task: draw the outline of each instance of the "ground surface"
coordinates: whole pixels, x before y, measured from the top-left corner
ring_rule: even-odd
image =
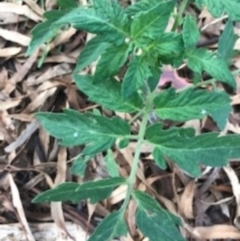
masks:
[[[73,158],[80,152],[82,148],[66,148],[58,146],[57,141],[51,138],[34,119],[34,113],[38,111],[60,111],[64,108],[69,107],[82,112],[96,108],[95,103],[89,103],[86,97],[76,89],[71,76],[77,57],[84,45],[87,37],[85,33],[70,29],[50,45],[50,52],[43,61],[42,68],[36,68],[43,53],[38,51],[26,59],[25,53],[31,37],[30,32],[35,25],[43,20],[43,13],[56,7],[56,0],[37,1],[32,0],[12,1],[0,1],[0,191],[0,224],[9,225],[13,223],[19,223],[22,229],[26,231],[29,240],[34,240],[32,234],[35,230],[27,223],[55,223],[62,234],[63,239],[69,235],[64,220],[72,222],[91,232],[99,222],[100,218],[107,215],[117,203],[124,198],[124,189],[116,189],[108,201],[93,206],[87,203],[80,203],[76,205],[55,203],[50,205],[46,204],[38,205],[31,203],[32,198],[43,191],[66,180],[82,181],[81,179],[70,174],[69,169]],[[226,168],[203,169],[202,177],[195,181],[175,166],[170,165],[166,171],[161,170],[154,165],[147,146],[142,148],[142,160],[144,164],[140,171],[141,181],[139,187],[143,190],[147,188],[153,189],[158,200],[169,210],[180,215],[185,220],[185,229],[200,236],[199,240],[212,239],[230,240],[229,238],[240,240],[239,224],[240,207],[238,178],[240,164],[236,161]],[[197,17],[199,26],[202,31],[200,44],[210,49],[216,49],[218,37],[224,27],[225,15],[220,19],[215,19],[205,10],[196,10],[193,6],[189,6],[188,11]],[[232,93],[234,111],[231,115],[223,134],[228,132],[240,134],[239,122],[240,84],[239,76],[235,76],[238,87],[236,93]],[[105,177],[106,173],[103,154],[99,154],[90,163],[87,169],[86,179],[95,179]],[[166,68],[166,75],[159,84],[164,85],[168,80],[172,82],[172,86],[185,85],[191,81],[189,75],[183,69],[179,74],[170,68]],[[121,174],[128,173],[134,150],[134,142],[128,148],[115,151],[115,157],[121,165]],[[206,131],[216,131],[218,127],[209,119],[201,121],[191,121],[184,124],[194,128],[199,133]],[[232,60],[232,67],[240,68],[240,54]],[[137,234],[130,215],[129,223],[132,237]],[[240,51],[240,38],[236,44],[235,49]],[[235,25],[236,33],[240,36],[240,27]],[[122,240],[134,240],[130,236]],[[8,240],[19,240],[14,237]],[[138,121],[134,125],[138,128]],[[106,113],[111,116],[115,113]],[[129,211],[133,210],[130,205]]]

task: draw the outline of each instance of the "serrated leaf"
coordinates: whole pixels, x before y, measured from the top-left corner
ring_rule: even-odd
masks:
[[[128,56],[129,51],[131,50],[131,46],[128,44],[123,44],[118,46],[114,45],[109,46],[101,56],[101,57],[97,65],[96,70],[94,76],[94,82],[96,83],[102,81],[106,80],[105,79],[114,77],[119,71],[122,66],[126,61]]]
[[[109,19],[111,23],[119,27],[126,32],[129,32],[129,20],[127,15],[124,10],[118,3],[116,0],[110,0],[112,1],[106,0],[93,0],[93,6],[97,13],[102,16],[106,19]]]
[[[196,19],[189,14],[187,14],[184,19],[182,35],[185,47],[187,48],[195,46],[200,37],[200,32],[199,32],[197,24]]]
[[[128,66],[128,69],[123,79],[122,90],[121,90],[123,98],[128,98],[133,95],[134,95],[136,91],[140,88],[147,79],[152,76],[148,63],[148,61],[143,57],[145,56],[134,56],[134,57]]]
[[[170,55],[179,54],[179,52],[181,52],[184,47],[182,39],[180,34],[173,33],[169,32],[171,33],[166,33],[162,34],[159,38],[155,39],[153,43],[151,44],[155,47],[153,47],[153,51],[155,51],[161,56],[165,57],[166,55]]]
[[[222,107],[227,105],[230,107],[231,100],[229,96],[224,92],[214,91],[215,92],[210,92],[203,90],[194,90],[193,88],[189,88],[186,90],[178,93],[175,89],[171,88],[164,91],[156,96],[154,100],[155,111],[158,116],[162,119],[167,119],[175,121],[185,121],[193,119],[201,119]]]
[[[159,37],[164,31],[168,23],[168,20],[173,9],[176,1],[174,0],[170,0],[168,1],[160,2],[148,10],[148,11],[140,13],[140,14],[135,16],[131,25],[131,34],[132,38],[137,39],[144,36],[154,38]]]
[[[78,6],[78,5],[77,1],[73,0],[57,0],[57,1],[58,7],[59,5],[62,9],[66,9],[77,8]]]
[[[119,177],[118,165],[117,164],[114,158],[114,157],[113,153],[111,149],[109,149],[105,158],[106,168],[108,172],[108,174],[112,177]]]
[[[160,61],[162,65],[163,64],[170,64],[175,66],[179,66],[182,62],[185,57],[184,56],[184,45],[182,37],[180,34],[172,33],[174,32],[170,32],[168,33],[163,33],[159,36],[153,39],[147,38],[147,37],[139,39],[135,42],[136,45],[142,49],[146,50],[146,51],[150,57],[151,55],[154,60],[148,62],[156,62],[156,60]]]
[[[236,87],[236,83],[232,74],[228,68],[227,64],[222,60],[218,58],[209,52],[208,52],[204,49],[198,49],[193,50],[185,52],[188,59],[188,64],[189,68],[196,72],[200,74],[203,70],[205,71],[217,80],[218,80],[227,84],[235,89]]]
[[[232,110],[232,109],[231,105],[227,104],[223,106],[222,106],[218,109],[212,112],[210,115],[214,121],[215,121],[219,129],[222,131],[225,129],[229,116],[229,115]]]
[[[101,104],[104,108],[120,112],[129,112],[129,113],[133,112],[138,111],[142,108],[143,104],[142,100],[137,93],[133,94],[131,97],[124,99],[121,93],[121,83],[113,79],[106,79],[97,83],[94,83],[93,77],[88,75],[79,75],[75,74],[74,79],[77,85],[77,87],[87,95],[91,101]]]
[[[121,17],[121,13],[123,12],[118,12],[114,13],[117,15],[113,16],[113,19],[106,18],[105,16],[99,15],[95,9],[87,8],[89,9],[82,8],[78,8],[70,11],[65,15],[54,23],[53,28],[54,29],[59,27],[68,23],[72,25],[74,28],[87,31],[93,33],[97,34],[104,35],[103,42],[108,40],[108,42],[113,42],[117,44],[122,44],[124,41],[126,36],[128,36],[128,32],[127,32],[122,28],[121,24],[113,20],[122,18]],[[119,9],[115,9],[113,10],[117,10]]]
[[[61,113],[38,113],[34,116],[42,123],[44,129],[48,131],[52,136],[61,140],[60,144],[65,146],[69,146],[86,145],[82,153],[84,155],[88,155],[95,154],[99,152],[103,151],[111,147],[115,142],[116,138],[123,137],[130,134],[130,126],[126,122],[119,118],[115,117],[111,118],[112,119],[102,116],[94,115],[90,113],[83,114],[73,110],[66,109]]]
[[[71,174],[76,175],[82,177],[84,177],[86,168],[87,166],[87,162],[93,157],[91,156],[78,156],[74,161],[70,169]]]
[[[70,201],[76,203],[82,200],[89,199],[91,203],[95,203],[105,199],[110,195],[114,188],[118,186],[126,183],[125,179],[121,177],[112,178],[104,179],[96,181],[91,181],[80,184],[72,182],[67,182],[63,183],[52,189],[46,191],[38,195],[34,198],[32,202],[36,203],[45,202]]]
[[[102,38],[101,36],[97,36],[95,37],[89,41],[87,43],[85,47],[81,52],[78,58],[74,72],[78,72],[80,71],[89,65],[99,57],[105,50],[109,45],[108,43],[104,42],[102,42]]]
[[[120,7],[116,7],[116,4],[113,4],[113,14],[111,18],[107,18],[97,13],[96,9],[80,7],[63,11],[51,11],[46,13],[45,16],[49,20],[39,24],[33,29],[32,34],[33,36],[30,44],[28,48],[27,55],[29,55],[40,45],[46,42],[51,40],[58,32],[61,27],[66,25],[70,25],[77,29],[84,30],[93,33],[102,35],[102,42],[113,42],[117,44],[122,44],[124,41],[126,36],[129,36],[129,31],[125,30],[130,28],[124,24],[129,24],[121,20],[126,18],[124,11]]]
[[[110,241],[114,239],[115,238],[122,236],[126,236],[128,231],[127,225],[126,224],[124,220],[124,214],[122,210],[120,210],[110,214],[106,217],[103,220],[97,227],[94,232],[90,237],[88,240],[89,241]]]
[[[133,197],[138,204],[138,208],[136,216],[136,223],[138,227],[146,238],[147,237],[152,241],[159,241],[159,237],[165,241],[170,241],[174,240],[179,241],[184,241],[184,240],[176,226],[180,224],[180,219],[175,216],[166,210],[160,207],[160,206],[152,197],[147,194],[140,191],[134,191]]]
[[[161,124],[155,124],[146,129],[146,139],[160,149],[163,155],[168,157],[178,165],[178,166],[192,175],[196,177],[200,175],[199,165],[201,164],[209,166],[223,166],[227,164],[228,160],[240,157],[240,135],[230,135],[218,137],[218,133],[207,133],[196,136],[194,136],[194,129],[184,129],[175,127],[167,130],[163,130]]]
[[[227,0],[229,1],[223,0],[217,0],[219,1],[213,0],[198,0],[197,3],[203,6],[206,6],[210,12],[214,17],[220,17],[225,13],[227,13],[232,20],[240,20],[240,11],[239,13],[240,4],[239,0]]]
[[[27,56],[31,55],[37,48],[42,46],[43,44],[48,43],[58,34],[58,30],[52,31],[51,30],[51,26],[55,20],[54,19],[52,20],[48,20],[42,23],[37,24],[33,29],[31,32],[32,36],[31,41],[29,45],[27,50],[26,55]]]
[[[224,61],[228,64],[230,63],[231,58],[233,54],[233,49],[236,41],[238,37],[234,33],[233,22],[230,20],[229,19],[227,23],[225,26],[224,30],[219,39],[218,44],[218,57]]]
[[[132,16],[138,13],[145,11],[147,11],[154,6],[159,3],[159,0],[142,0],[140,1],[139,1],[131,5],[125,9],[125,11],[128,15]]]

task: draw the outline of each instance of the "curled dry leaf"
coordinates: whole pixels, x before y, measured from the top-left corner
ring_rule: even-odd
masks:
[[[59,45],[65,43],[69,41],[71,37],[75,34],[77,30],[76,29],[71,27],[68,31],[65,31],[59,36],[50,44],[49,49],[53,49]]]
[[[229,225],[212,225],[214,226],[206,227],[199,227],[191,228],[187,231],[190,231],[188,235],[193,238],[196,238],[202,240],[222,239],[240,239],[240,233],[238,229],[233,226]]]
[[[33,233],[33,234],[37,241],[44,240],[53,241],[57,241],[57,237],[58,235],[56,227],[56,224],[51,222],[43,223],[30,223],[29,225]],[[18,223],[15,223],[11,224],[1,224],[0,240],[3,241],[17,241],[22,240],[26,241],[26,236],[20,225]],[[81,226],[75,223],[69,222],[67,222],[66,225],[67,228],[75,239],[75,241],[85,241],[86,239],[86,233]],[[66,239],[63,241],[67,241]]]
[[[113,191],[109,198],[109,203],[110,201],[111,205],[113,205],[125,199],[128,186],[126,185],[122,185],[120,186]]]
[[[20,47],[10,47],[6,48],[0,49],[0,57],[11,57],[19,53],[20,51],[21,53],[22,48]]]
[[[193,202],[195,186],[195,182],[193,181],[191,181],[184,189],[184,191],[180,198],[179,203],[179,210],[180,212],[185,218],[190,219],[194,218],[193,211]]]
[[[229,166],[228,167],[224,167],[224,171],[225,171],[231,183],[231,184],[233,191],[234,196],[236,200],[236,205],[237,205],[235,217],[234,222],[235,226],[239,229],[240,229],[240,185],[239,180],[234,170]]]
[[[0,111],[9,110],[7,109],[13,108],[17,106],[21,103],[22,99],[23,98],[20,98],[16,99],[9,99],[5,101],[0,101]]]
[[[30,37],[27,36],[15,31],[6,30],[2,28],[0,28],[0,37],[4,38],[4,39],[12,42],[17,43],[20,45],[24,46],[28,46],[30,42]]]
[[[47,90],[42,92],[43,93],[39,93],[39,95],[23,110],[23,114],[24,113],[32,112],[36,110],[45,103],[45,102],[49,97],[53,96],[57,89],[57,87],[53,87],[53,88]]]
[[[12,77],[6,85],[4,90],[3,91],[4,94],[9,95],[15,88],[16,83],[17,83],[23,80],[23,79],[29,71],[35,62],[38,56],[38,50],[34,52],[26,61],[20,68]]]
[[[128,207],[127,218],[130,232],[132,237],[136,236],[136,220],[135,218],[137,207],[136,203],[132,200],[131,200]]]
[[[1,12],[1,9],[0,11],[0,25],[5,25],[9,24],[18,23],[24,21],[26,21],[26,18],[24,16],[20,16],[16,14],[7,12]]]
[[[35,13],[26,5],[20,5],[16,3],[11,3],[1,2],[0,5],[0,13],[13,13],[19,15],[23,15],[32,20],[36,22],[41,21],[42,19],[42,17],[41,17]]]
[[[12,199],[13,205],[16,209],[18,214],[19,220],[21,223],[26,233],[27,239],[29,241],[35,241],[35,239],[33,235],[26,219],[26,217],[23,208],[21,200],[19,193],[19,191],[15,183],[11,174],[8,174],[11,190],[12,195]]]
[[[188,79],[183,78],[178,75],[177,71],[172,69],[173,68],[167,68],[165,69],[164,69],[159,81],[159,85],[157,86],[161,87],[168,83],[171,83],[171,86],[176,89],[180,89],[186,87],[188,85],[190,85],[187,80]]]
[[[39,123],[37,120],[33,120],[29,125],[28,124],[25,130],[18,136],[16,140],[9,145],[4,148],[4,151],[8,153],[9,153],[15,150],[19,147],[26,141],[30,138],[33,133],[38,129],[40,124]]]
[[[65,223],[63,211],[62,206],[62,202],[51,202],[51,213],[52,217],[58,228],[59,232],[59,238],[66,237],[72,238],[69,232],[67,231]],[[57,175],[54,182],[54,187],[55,187],[60,184],[65,182],[66,178],[67,165],[66,164],[67,155],[67,151],[65,147],[61,147],[59,150],[58,156],[57,171]]]
[[[72,69],[70,65],[65,63],[57,65],[53,66],[55,67],[50,68],[44,73],[39,77],[37,79],[35,78],[31,78],[27,79],[26,83],[28,86],[37,85],[42,83],[46,81],[55,77],[57,77],[63,75],[70,74],[72,73]]]
[[[41,16],[42,16],[44,12],[43,9],[41,9],[37,3],[35,1],[31,0],[23,0],[34,12]]]

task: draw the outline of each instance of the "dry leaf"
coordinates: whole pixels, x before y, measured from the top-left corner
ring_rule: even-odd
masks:
[[[20,51],[21,53],[22,48],[20,47],[10,47],[6,48],[0,49],[0,57],[11,57],[19,53]]]
[[[23,15],[32,20],[36,22],[43,20],[41,19],[43,18],[39,16],[32,11],[28,6],[24,5],[20,5],[15,3],[11,3],[1,2],[0,5],[0,14],[1,12],[6,13],[13,13],[19,15]]]
[[[180,198],[179,203],[179,210],[180,212],[185,218],[190,219],[194,218],[193,213],[193,202],[195,186],[195,181],[191,181],[184,189],[184,191]]]
[[[30,37],[24,35],[18,32],[14,31],[6,30],[2,28],[0,28],[0,37],[1,37],[5,39],[14,43],[17,43],[23,46],[28,46],[30,42]]]
[[[27,221],[25,215],[22,204],[19,193],[18,189],[15,183],[11,174],[8,174],[11,190],[13,206],[16,208],[18,215],[19,218],[22,225],[23,226],[26,233],[27,239],[29,241],[35,241],[35,240],[34,236],[33,236]]]

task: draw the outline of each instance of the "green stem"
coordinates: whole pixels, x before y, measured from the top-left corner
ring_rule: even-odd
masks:
[[[135,152],[131,169],[130,175],[127,181],[128,181],[128,187],[126,196],[122,206],[121,209],[124,210],[126,209],[131,197],[131,193],[133,192],[134,188],[135,181],[138,167],[140,155],[141,153],[141,146],[144,141],[144,136],[146,131],[149,113],[149,112],[151,109],[154,95],[152,94],[150,94],[147,100],[145,111],[140,127],[137,144]]]
[[[139,136],[138,138],[138,135],[127,135],[122,137],[128,139],[133,140],[138,140]]]
[[[130,125],[138,118],[142,115],[143,115],[143,112],[141,111],[139,112],[135,115],[133,117],[128,123]]]
[[[180,21],[181,21],[182,17],[183,14],[186,7],[187,7],[188,1],[189,0],[182,0],[181,4],[180,5],[178,13],[174,23],[172,31],[175,31],[176,30],[178,26]]]

